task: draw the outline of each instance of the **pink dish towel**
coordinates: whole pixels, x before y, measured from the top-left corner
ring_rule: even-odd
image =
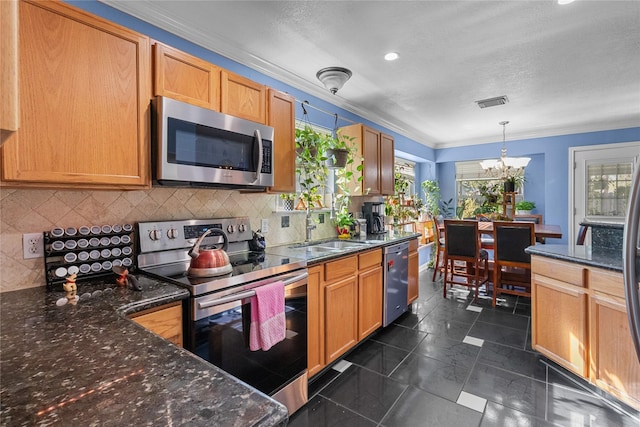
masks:
[[[251,298],[250,351],[262,350],[265,351],[270,349],[274,345],[285,339],[286,331],[284,303],[284,284],[281,280],[267,285],[255,288],[256,295]]]

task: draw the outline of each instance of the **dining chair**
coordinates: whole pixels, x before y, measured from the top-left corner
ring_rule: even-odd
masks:
[[[581,224],[578,232],[576,241],[576,245],[584,245],[587,234],[589,227],[589,225]]]
[[[439,271],[441,277],[444,269],[444,261],[443,263],[445,242],[443,224],[443,219],[434,219],[433,223],[433,227],[435,251],[436,258],[433,265],[433,274],[432,281],[436,281],[436,275]]]
[[[532,222],[535,224],[543,224],[543,214],[515,214],[514,217],[514,221],[519,222]],[[536,241],[540,243],[545,243],[545,237],[536,237]]]
[[[503,293],[527,297],[531,297],[531,256],[523,251],[529,246],[535,245],[535,224],[531,222],[499,221],[494,221],[493,225],[494,231],[494,254],[493,293],[492,306],[495,307],[498,295]]]
[[[444,261],[444,275],[443,298],[447,296],[447,286],[461,285],[475,290],[474,297],[474,303],[478,300],[479,287],[489,281],[488,254],[481,246],[478,230],[478,220],[444,220],[445,236]]]

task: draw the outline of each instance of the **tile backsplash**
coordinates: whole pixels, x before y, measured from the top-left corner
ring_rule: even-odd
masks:
[[[23,260],[22,235],[26,233],[43,232],[57,226],[62,228],[109,224],[177,219],[249,216],[253,230],[259,230],[262,219],[269,219],[269,230],[265,235],[267,247],[303,241],[305,236],[305,215],[300,212],[276,212],[277,195],[246,193],[231,190],[154,188],[146,191],[95,191],[8,189],[0,189],[0,292],[46,285],[43,258]],[[335,236],[334,226],[326,219],[324,224],[317,224],[317,229],[313,231],[313,239],[327,238]],[[289,228],[281,228],[282,215],[289,215]]]

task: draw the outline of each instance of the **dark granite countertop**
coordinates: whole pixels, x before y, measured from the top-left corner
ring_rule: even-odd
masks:
[[[621,254],[616,251],[599,251],[601,250],[592,251],[592,247],[585,245],[573,245],[540,244],[528,247],[525,252],[532,254],[576,263],[615,271],[623,272],[623,263]]]
[[[363,239],[349,239],[345,240],[331,239],[313,241],[306,243],[293,244],[271,247],[266,250],[267,254],[271,253],[281,256],[287,256],[307,260],[307,265],[311,265],[354,254],[356,253],[405,241],[420,237],[421,233],[405,232],[395,232],[392,237],[387,233],[379,235],[368,235]],[[358,244],[351,247],[324,251],[320,250],[309,250],[311,248],[335,241]]]
[[[281,404],[189,352],[172,344],[126,318],[127,314],[185,298],[189,295],[185,289],[143,276],[138,276],[144,291],[136,292],[107,283],[78,283],[78,304],[56,305],[67,301],[63,292],[49,292],[43,287],[0,293],[0,397],[1,401],[0,424],[13,426],[26,425],[83,425],[118,426],[126,425],[263,426],[287,425],[287,409]]]

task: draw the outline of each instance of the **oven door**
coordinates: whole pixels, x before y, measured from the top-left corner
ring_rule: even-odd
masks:
[[[249,346],[249,328],[251,320],[250,290],[246,290],[219,298],[206,296],[194,299],[195,305],[209,311],[207,316],[191,322],[192,330],[188,332],[187,348],[199,356],[268,395],[274,395],[305,373],[307,365],[307,275],[305,270],[286,275],[290,279],[283,279],[277,276],[270,280],[283,280],[285,285],[286,338],[266,351],[250,351]]]
[[[154,103],[156,114],[157,164],[155,170],[155,179],[159,182],[174,181],[196,183],[203,185],[266,186],[273,186],[272,155],[273,128],[257,123],[202,108],[167,98],[157,97]]]

